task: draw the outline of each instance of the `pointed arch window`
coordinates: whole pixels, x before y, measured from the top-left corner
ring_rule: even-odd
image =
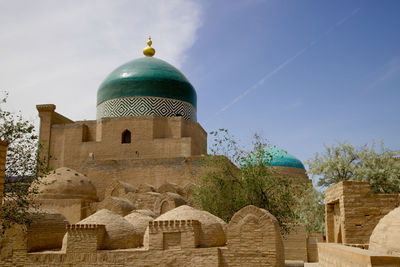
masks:
[[[130,131],[126,129],[122,134],[121,139],[121,143],[124,144],[131,143],[131,133]]]

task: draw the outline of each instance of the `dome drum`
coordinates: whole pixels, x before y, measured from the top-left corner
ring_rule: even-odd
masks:
[[[102,118],[113,117],[145,116],[153,116],[170,117],[181,116],[186,120],[193,121],[197,121],[197,115],[196,108],[192,105],[190,103],[174,99],[157,97],[124,97],[120,98],[116,98],[104,101],[97,106],[97,112],[96,116],[97,120]]]

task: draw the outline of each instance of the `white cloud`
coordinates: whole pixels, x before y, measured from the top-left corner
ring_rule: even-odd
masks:
[[[20,109],[27,118],[38,117],[34,105],[42,103],[53,103],[57,105],[57,111],[74,120],[95,119],[95,105],[97,88],[105,77],[115,68],[124,63],[135,58],[140,57],[148,35],[152,36],[153,46],[156,50],[156,56],[165,60],[179,68],[186,58],[186,51],[195,43],[197,30],[201,26],[202,8],[196,1],[178,0],[158,1],[154,0],[138,1],[119,0],[109,1],[102,0],[58,1],[43,0],[29,1],[0,1],[0,90],[6,90],[10,93],[8,107],[15,111]]]

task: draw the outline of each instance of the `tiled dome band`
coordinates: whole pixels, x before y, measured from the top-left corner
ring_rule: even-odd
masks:
[[[117,117],[140,116],[149,116],[153,115],[157,116],[168,117],[181,116],[185,119],[191,121],[197,121],[197,113],[195,107],[189,103],[182,101],[173,99],[156,97],[125,97],[123,98],[117,98],[108,100],[101,103],[97,106],[97,119],[108,117]]]

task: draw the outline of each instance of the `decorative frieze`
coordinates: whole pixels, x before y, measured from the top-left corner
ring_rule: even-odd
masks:
[[[118,117],[141,116],[153,116],[170,117],[181,116],[185,119],[191,121],[197,121],[196,108],[192,105],[190,103],[174,99],[155,97],[124,97],[122,98],[117,98],[104,101],[97,106],[97,120],[108,117]]]

